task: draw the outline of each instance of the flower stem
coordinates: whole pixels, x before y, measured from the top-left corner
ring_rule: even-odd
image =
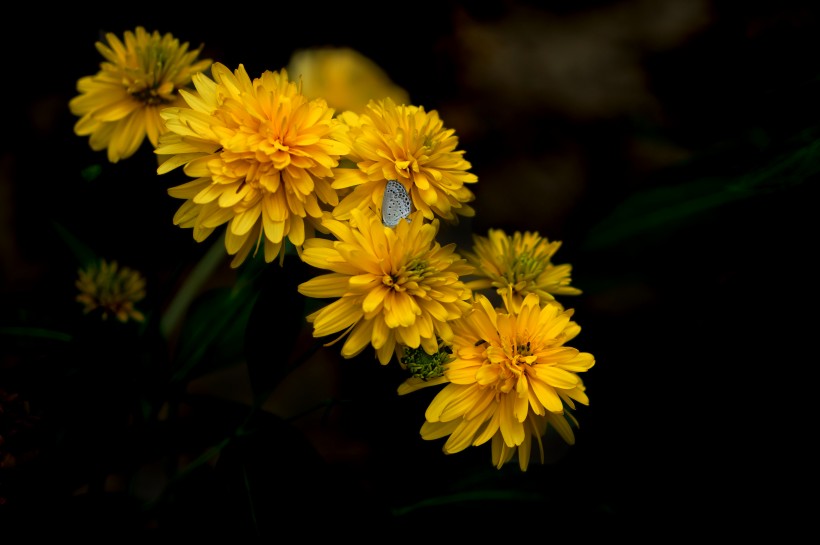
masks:
[[[175,331],[192,301],[211,276],[216,268],[220,265],[227,255],[224,246],[224,233],[211,247],[194,267],[186,280],[180,288],[164,313],[160,321],[160,332],[164,338],[168,338],[171,332]]]

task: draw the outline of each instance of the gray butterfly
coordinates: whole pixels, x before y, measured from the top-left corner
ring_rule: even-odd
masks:
[[[403,185],[396,180],[388,180],[383,197],[382,208],[382,221],[384,225],[389,227],[394,228],[402,218],[407,218],[411,211],[412,207],[411,200]]]

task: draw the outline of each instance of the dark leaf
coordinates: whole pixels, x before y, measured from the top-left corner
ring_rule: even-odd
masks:
[[[62,225],[56,222],[51,222],[59,237],[64,241],[75,257],[81,267],[86,267],[98,261],[98,255],[91,248],[77,238]]]
[[[234,288],[216,288],[200,295],[191,307],[182,328],[172,381],[176,382],[190,380],[207,372],[241,361],[245,326],[257,295],[250,285],[238,283]]]
[[[275,263],[266,268],[259,281],[260,292],[249,319],[245,337],[245,355],[254,396],[258,398],[270,392],[290,371],[290,359],[300,332],[305,325],[305,297],[297,291],[298,285],[306,280],[309,273],[308,266],[301,261],[298,256],[288,254],[282,265]]]
[[[816,177],[820,171],[820,138],[812,131],[805,131],[790,139],[781,148],[762,151],[749,143],[705,157],[690,164],[681,166],[675,177],[687,176],[687,181],[675,184],[667,183],[638,192],[621,202],[610,215],[590,229],[585,245],[586,250],[599,250],[637,239],[658,240],[668,235],[671,231],[718,213],[727,205],[738,201],[764,198],[772,193],[787,191]],[[739,172],[724,172],[728,163],[752,165]]]

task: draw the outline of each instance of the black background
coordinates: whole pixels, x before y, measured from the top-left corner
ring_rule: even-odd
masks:
[[[242,62],[252,77],[285,66],[294,50],[314,46],[351,46],[378,63],[418,104],[439,111],[446,126],[454,128],[477,177],[475,215],[455,237],[490,229],[533,230],[564,243],[554,262],[573,264],[573,283],[585,293],[565,300],[583,329],[573,346],[595,354],[596,364],[584,377],[591,405],[579,408],[577,442],[521,475],[517,468],[492,469],[488,445],[451,456],[440,454],[441,442],[422,442],[417,433],[429,395],[398,399],[393,390],[400,374],[370,361],[334,362],[350,406],[320,448],[266,412],[259,427],[277,432],[287,446],[236,442],[209,476],[182,491],[159,519],[146,516],[131,500],[98,502],[71,494],[87,475],[133,446],[134,439],[89,426],[71,454],[54,450],[57,414],[103,384],[37,382],[27,351],[3,338],[5,389],[23,392],[38,418],[37,456],[6,474],[6,514],[32,532],[52,522],[65,529],[127,534],[149,527],[194,535],[214,531],[288,534],[302,514],[316,526],[297,525],[304,536],[330,528],[348,536],[387,524],[415,536],[443,527],[449,536],[494,530],[513,539],[556,532],[579,536],[598,531],[665,539],[709,529],[727,537],[799,528],[807,516],[794,491],[813,491],[813,356],[808,350],[814,331],[817,171],[796,167],[733,199],[649,225],[602,245],[611,213],[652,189],[706,186],[763,172],[781,156],[790,157],[818,125],[818,12],[808,2],[738,3],[620,0],[604,2],[485,3],[480,9],[446,2],[427,5],[337,6],[330,14],[313,5],[229,6],[214,14],[201,5],[192,13],[138,11],[41,14],[32,6],[17,7],[30,15],[6,20],[2,170],[2,325],[56,327],[77,314],[72,292],[76,263],[51,222],[57,222],[98,251],[147,274],[150,302],[161,304],[173,287],[162,282],[207,250],[170,222],[179,202],[166,196],[171,182],[155,177],[149,149],[113,166],[72,132],[75,119],[67,108],[78,78],[95,73],[101,60],[93,45],[107,30],[120,36],[137,25],[174,34],[232,69]],[[538,500],[492,498],[421,509],[403,517],[391,511],[466,485],[474,477],[492,489],[537,494]],[[263,518],[251,521],[232,485],[231,460],[276,470],[255,477],[277,498],[256,503]],[[204,445],[244,416],[245,408],[202,402],[191,421]],[[155,443],[141,447],[159,457],[177,438],[151,436]],[[97,163],[104,169],[96,182],[83,179],[82,170]],[[63,356],[58,350],[34,350],[37,362]],[[147,385],[121,377],[125,389]],[[75,414],[105,413],[102,405]]]

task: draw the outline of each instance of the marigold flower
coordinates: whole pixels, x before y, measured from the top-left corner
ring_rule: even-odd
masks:
[[[297,291],[310,298],[339,298],[306,318],[314,326],[313,337],[320,337],[343,331],[340,338],[348,336],[341,350],[342,357],[351,358],[362,352],[368,345],[372,345],[381,364],[387,364],[400,346],[421,347],[431,355],[438,350],[439,341],[453,339],[449,323],[470,309],[471,292],[459,278],[473,269],[455,251],[455,244],[440,246],[435,240],[439,226],[438,219],[426,224],[420,213],[410,214],[411,222],[402,221],[393,229],[383,226],[379,218],[353,209],[351,222],[342,222],[328,217],[324,224],[337,240],[316,238],[306,241],[301,256],[303,261],[315,267],[332,271],[302,283]]]
[[[588,405],[584,384],[578,374],[591,368],[595,362],[593,355],[564,345],[578,335],[580,327],[570,319],[574,313],[553,302],[540,306],[538,296],[532,292],[526,296],[516,312],[505,296],[506,310],[494,308],[486,296],[476,293],[472,312],[450,324],[454,334],[452,344],[453,358],[444,365],[444,375],[447,385],[435,396],[425,413],[426,420],[421,429],[422,439],[431,440],[449,436],[443,448],[445,453],[451,454],[492,440],[492,462],[499,469],[517,453],[521,471],[527,471],[534,437],[544,462],[544,453],[541,438],[551,425],[568,444],[574,444],[574,435],[570,423],[578,425],[571,412],[577,402]],[[398,389],[401,395],[431,385],[417,379],[410,379]]]
[[[144,315],[133,306],[145,297],[145,279],[140,273],[127,267],[120,268],[116,260],[110,263],[103,259],[97,264],[93,264],[84,269],[79,269],[79,277],[75,284],[81,293],[76,297],[77,301],[84,304],[84,313],[88,314],[93,311],[99,309],[103,320],[107,320],[111,316],[124,323],[131,319],[140,322],[144,320]]]
[[[225,239],[226,251],[234,257],[231,266],[237,267],[262,243],[266,262],[285,255],[285,237],[298,248],[321,227],[323,205],[338,205],[338,195],[331,185],[332,169],[350,148],[339,141],[347,127],[332,117],[334,113],[322,98],[310,100],[301,94],[296,84],[289,81],[286,70],[265,73],[252,81],[242,64],[233,73],[220,62],[212,66],[212,79],[202,73],[193,77],[196,92],[181,91],[190,108],[167,108],[162,114],[170,133],[163,136],[155,153],[172,156],[157,169],[162,175],[184,164],[184,172],[195,180],[168,190],[172,197],[186,199],[173,218],[174,224],[193,229],[194,240],[201,242],[219,226],[228,223]]]
[[[380,99],[388,97],[400,104],[409,103],[409,96],[406,90],[394,83],[383,69],[370,59],[353,49],[345,47],[322,47],[295,51],[292,55],[287,69],[289,74],[298,75],[302,84],[302,93],[311,98],[323,97],[337,112],[349,110],[358,113],[363,112],[371,99]]]
[[[436,110],[428,112],[421,106],[397,104],[390,98],[371,101],[362,115],[346,111],[338,117],[351,128],[345,139],[352,151],[344,158],[354,162],[358,168],[337,168],[333,187],[340,190],[354,189],[345,196],[332,213],[336,219],[348,219],[351,210],[355,208],[372,211],[380,208],[387,180],[397,180],[407,188],[415,207],[427,220],[437,216],[455,223],[459,216],[472,217],[476,211],[467,203],[474,200],[475,196],[466,184],[477,183],[478,177],[469,171],[471,165],[463,156],[465,151],[457,149],[458,141],[454,129],[446,129]]]
[[[473,251],[464,251],[464,257],[475,267],[477,279],[468,281],[468,285],[474,292],[494,287],[499,295],[509,294],[514,311],[518,312],[524,297],[530,293],[538,294],[541,304],[555,300],[555,295],[578,295],[582,293],[580,289],[570,286],[572,266],[568,264],[554,265],[551,260],[560,247],[562,242],[548,240],[536,232],[516,232],[511,236],[498,229],[489,229],[487,237],[473,235]]]
[[[108,160],[113,163],[131,156],[138,150],[146,136],[155,148],[160,135],[166,131],[159,112],[166,107],[183,105],[178,91],[190,84],[193,74],[207,69],[212,64],[210,59],[197,60],[203,46],[189,51],[187,42],[181,44],[170,32],[162,35],[157,30],[150,34],[142,27],[136,27],[134,32],[124,32],[124,43],[113,33],[106,33],[107,44],[96,41],[96,48],[106,60],[100,63],[100,70],[96,75],[79,78],[77,88],[80,94],[69,101],[70,112],[80,117],[73,129],[78,136],[89,136],[90,147],[95,151],[106,149]]]

